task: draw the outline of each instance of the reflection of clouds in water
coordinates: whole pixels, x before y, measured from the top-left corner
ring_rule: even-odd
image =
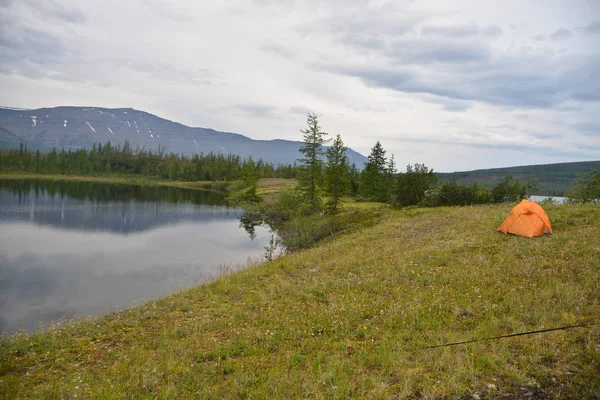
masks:
[[[140,233],[123,236],[105,232],[82,232],[71,230],[63,230],[20,223],[3,223],[0,235],[0,250],[10,259],[29,254],[52,259],[58,265],[65,263],[77,265],[77,269],[90,269],[104,273],[111,271],[120,272],[141,268],[146,270],[150,264],[165,267],[188,263],[198,264],[199,267],[228,261],[223,256],[232,255],[232,262],[241,262],[251,255],[245,252],[241,260],[235,250],[262,249],[268,240],[268,234],[260,233],[255,241],[250,241],[246,232],[238,228],[239,223],[235,220],[205,223],[185,223],[167,226]],[[258,230],[268,232],[264,227]]]
[[[30,224],[13,222],[0,224],[0,308],[3,318],[0,322],[0,331],[15,330],[19,324],[26,329],[35,329],[40,321],[47,323],[65,314],[95,315],[113,310],[115,305],[126,306],[143,298],[152,298],[204,280],[217,274],[220,265],[233,266],[246,262],[249,257],[261,257],[269,237],[267,228],[257,227],[258,237],[251,242],[246,232],[239,228],[239,222],[233,219],[228,221],[214,221],[206,223],[182,223],[124,236],[106,232],[84,232],[57,229]]]

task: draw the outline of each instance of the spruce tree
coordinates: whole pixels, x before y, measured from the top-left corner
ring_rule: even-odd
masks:
[[[390,184],[387,173],[388,169],[388,166],[386,162],[385,151],[378,140],[368,156],[368,161],[365,165],[365,167],[361,174],[359,193],[363,197],[369,200],[383,202],[388,201]]]
[[[334,140],[331,147],[326,150],[327,164],[325,172],[325,182],[328,198],[328,208],[335,213],[340,205],[342,196],[348,193],[350,188],[349,171],[348,158],[346,154],[347,147],[345,147],[339,133]]]
[[[243,167],[243,185],[244,189],[241,198],[242,201],[252,204],[257,204],[262,202],[263,198],[257,194],[257,189],[258,179],[256,166],[251,155],[246,162]]]
[[[387,167],[387,173],[393,177],[396,173],[397,172],[396,167],[395,158],[393,154],[392,154],[388,162]]]
[[[327,133],[322,131],[319,125],[318,118],[315,114],[309,113],[307,116],[307,122],[308,128],[300,131],[303,133],[303,143],[299,150],[304,156],[298,160],[300,164],[299,185],[298,187],[305,200],[313,210],[317,210],[321,204],[322,169],[323,165],[322,157],[323,155],[323,146]]]
[[[243,166],[243,183],[244,187],[249,187],[257,184],[258,178],[256,165],[251,155]]]

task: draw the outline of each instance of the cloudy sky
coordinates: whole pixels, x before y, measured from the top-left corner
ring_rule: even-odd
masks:
[[[514,165],[600,159],[600,0],[471,0],[457,1],[259,0],[251,1],[141,0],[0,0],[0,105],[27,108],[67,105],[137,108],[188,125],[241,133],[256,139],[300,139],[308,110],[318,114],[324,131],[340,135],[349,146],[367,155],[376,140],[403,165],[422,161],[439,172]]]

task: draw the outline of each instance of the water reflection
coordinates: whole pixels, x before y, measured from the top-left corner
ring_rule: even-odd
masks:
[[[240,216],[240,210],[224,207],[225,201],[221,194],[208,191],[185,190],[177,188],[109,184],[101,184],[89,182],[67,182],[16,180],[0,181],[0,221],[25,220],[39,224],[73,229],[90,230],[105,230],[122,233],[138,232],[158,226],[186,221],[206,221],[228,219]]]
[[[250,239],[239,220],[241,210],[224,206],[220,196],[176,189],[95,187],[99,184],[52,186],[21,184],[21,189],[15,189],[15,182],[0,182],[0,332],[11,332],[19,326],[32,331],[41,322],[46,324],[65,315],[95,315],[130,305],[143,298],[148,299],[197,283],[216,275],[220,267],[245,263],[249,257],[261,258],[269,240],[269,229],[255,225]],[[112,194],[117,200],[109,200]]]

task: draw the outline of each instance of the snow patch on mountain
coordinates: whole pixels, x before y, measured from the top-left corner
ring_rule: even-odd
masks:
[[[15,111],[29,111],[32,109],[18,108],[12,107],[0,106],[0,109]]]

